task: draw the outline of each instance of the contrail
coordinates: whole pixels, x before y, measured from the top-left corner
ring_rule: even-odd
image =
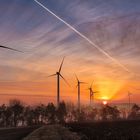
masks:
[[[87,37],[80,32],[71,25],[61,18],[54,13],[46,7],[41,3],[36,0],[34,0],[35,2],[51,14],[66,25],[76,33],[80,36],[87,41],[88,41],[89,45],[90,44],[97,49],[103,54],[109,58],[111,60],[121,67],[126,71],[130,73],[131,73],[133,72],[129,71],[129,69],[118,61],[118,60],[114,58],[106,52],[92,41]]]

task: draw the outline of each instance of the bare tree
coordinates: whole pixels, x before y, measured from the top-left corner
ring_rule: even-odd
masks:
[[[63,123],[65,122],[65,118],[67,114],[67,111],[66,106],[64,102],[61,102],[58,107],[56,111],[56,115],[59,122],[60,123],[64,124]]]
[[[21,120],[21,116],[23,112],[24,108],[24,107],[20,100],[14,99],[15,100],[10,100],[9,104],[9,108],[10,108],[12,112],[13,124],[15,127],[17,126],[19,121]]]
[[[107,105],[105,106],[101,109],[100,113],[102,120],[116,120],[120,118],[120,112],[115,105],[115,107],[112,107],[108,105]]]
[[[140,119],[140,115],[139,110],[140,112],[140,107],[136,104],[135,103],[131,109],[131,111],[128,117],[128,119]]]
[[[56,108],[53,103],[49,103],[46,108],[45,115],[47,116],[48,122],[52,124],[55,123],[56,117]]]

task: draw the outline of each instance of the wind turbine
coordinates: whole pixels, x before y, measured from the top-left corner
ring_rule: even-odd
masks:
[[[56,73],[49,76],[48,77],[56,76],[57,78],[57,106],[59,106],[60,100],[60,77],[69,85],[65,78],[61,75],[61,71],[65,57],[64,57],[60,65],[59,69]]]
[[[94,92],[92,88],[93,82],[92,82],[91,86],[88,88],[90,97],[90,107],[92,102],[92,101],[94,98],[94,93],[98,93],[98,91]]]
[[[84,82],[79,81],[78,77],[77,76],[76,74],[75,76],[77,80],[77,86],[75,87],[78,87],[78,110],[80,113],[80,85],[83,84],[87,84]]]
[[[0,48],[7,49],[19,52],[23,52],[9,47],[0,45]]]

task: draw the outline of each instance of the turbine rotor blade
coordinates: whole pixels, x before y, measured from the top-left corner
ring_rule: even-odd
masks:
[[[76,74],[75,75],[76,79],[79,83],[79,80]]]
[[[95,92],[91,92],[94,93],[100,93],[97,91]]]
[[[59,71],[60,74],[62,68],[65,57],[64,56],[60,66]]]
[[[48,77],[56,76],[58,74],[51,74],[53,75],[49,75]]]
[[[90,87],[91,89],[94,81],[93,80]]]
[[[99,93],[99,91],[95,91],[95,93],[92,89],[91,92],[92,90],[92,94],[97,93]]]
[[[61,77],[65,82],[68,86],[70,86],[66,79],[59,73],[59,74]]]
[[[88,84],[85,82],[80,82],[80,84]]]
[[[23,52],[9,47],[0,45],[0,49],[1,48],[7,49],[19,52],[22,52],[23,54]]]

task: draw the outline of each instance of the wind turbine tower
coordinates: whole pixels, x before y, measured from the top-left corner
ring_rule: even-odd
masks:
[[[75,75],[75,76],[77,80],[77,86],[76,86],[78,89],[78,109],[79,113],[81,109],[80,98],[80,93],[81,95],[80,91],[81,93],[80,89],[80,85],[83,84],[87,84],[84,82],[79,81],[78,77]]]

